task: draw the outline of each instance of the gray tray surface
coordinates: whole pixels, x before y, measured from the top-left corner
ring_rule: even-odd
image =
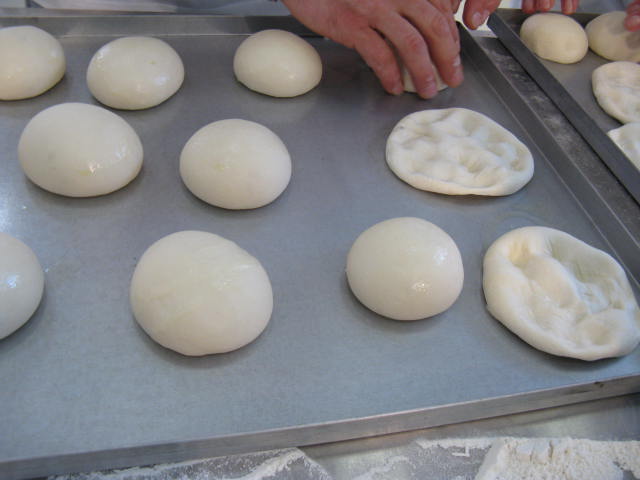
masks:
[[[387,96],[355,53],[321,38],[309,38],[324,60],[324,78],[316,90],[294,99],[276,99],[253,93],[234,81],[231,64],[235,49],[248,33],[288,22],[277,20],[145,16],[137,17],[0,18],[0,25],[36,24],[58,35],[68,57],[68,73],[60,84],[39,98],[0,104],[0,229],[25,241],[36,252],[46,272],[45,296],[36,314],[23,328],[0,342],[0,477],[11,478],[167,461],[284,446],[312,444],[472,419],[640,390],[640,349],[623,358],[588,363],[546,355],[523,343],[486,312],[481,285],[481,261],[486,248],[501,234],[524,225],[543,225],[561,229],[620,257],[630,271],[638,271],[628,263],[640,257],[637,238],[626,238],[596,219],[615,219],[614,206],[598,205],[588,181],[572,170],[572,162],[553,149],[552,140],[535,116],[518,114],[504,99],[512,97],[485,74],[492,69],[470,37],[463,32],[466,83],[425,102],[413,95]],[[163,105],[144,111],[118,113],[138,131],[146,152],[140,177],[118,192],[98,198],[72,199],[50,194],[29,183],[18,166],[16,146],[21,131],[32,116],[48,106],[69,101],[95,103],[85,85],[84,72],[93,53],[113,37],[130,34],[153,34],[168,41],[183,58],[187,74],[183,88]],[[156,345],[135,323],[128,304],[129,280],[138,259],[151,243],[172,232],[189,229],[214,232],[237,242],[263,262],[274,287],[275,307],[269,327],[252,345],[228,354],[190,359]],[[503,198],[453,197],[417,191],[395,177],[385,165],[385,140],[396,122],[412,111],[460,106],[482,112],[508,128],[531,148],[537,169],[532,181],[520,192]],[[461,251],[465,268],[464,290],[457,302],[445,313],[421,322],[396,322],[372,314],[351,295],[344,276],[345,259],[352,242],[365,229],[379,221],[398,216],[418,216],[438,224],[454,238]],[[243,118],[263,123],[279,135],[288,147],[294,163],[292,181],[282,196],[266,207],[250,211],[225,211],[198,201],[180,182],[177,159],[186,140],[205,123],[227,118]],[[571,182],[584,182],[576,195]]]
[[[520,26],[527,16],[519,10],[507,9],[499,9],[490,18],[488,24],[513,55],[563,112],[635,199],[640,203],[640,172],[606,134],[610,130],[623,125],[601,109],[593,94],[591,82],[592,71],[609,61],[589,50],[581,61],[573,64],[562,64],[543,59],[532,53],[522,42],[519,37]],[[599,14],[584,13],[572,16],[583,26]]]

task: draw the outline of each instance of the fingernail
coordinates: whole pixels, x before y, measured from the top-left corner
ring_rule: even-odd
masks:
[[[397,96],[403,93],[404,91],[403,85],[397,83],[392,87],[391,92],[393,95]]]
[[[634,15],[626,18],[625,23],[625,27],[630,30],[637,30],[640,26],[640,16],[638,15]]]
[[[482,14],[478,12],[477,12],[472,15],[472,17],[471,21],[473,29],[477,28],[483,23],[482,18]]]

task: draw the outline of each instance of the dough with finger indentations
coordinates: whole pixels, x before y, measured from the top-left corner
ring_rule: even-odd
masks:
[[[632,62],[618,61],[605,64],[595,69],[592,74],[592,89],[598,103],[606,113],[623,123],[640,122],[640,65]]]
[[[632,32],[626,29],[624,23],[627,14],[623,11],[614,11],[600,15],[589,22],[585,28],[589,42],[589,47],[597,54],[611,61],[625,61],[640,62],[640,31]]]
[[[609,255],[564,232],[546,227],[533,226],[520,228],[504,234],[491,245],[484,256],[483,269],[483,288],[489,312],[508,328],[525,341],[536,348],[555,355],[590,360],[627,355],[635,348],[640,340],[640,311],[629,282],[622,267]]]
[[[472,110],[461,108],[452,108],[437,110],[427,110],[413,113],[405,117],[394,127],[387,141],[386,160],[391,170],[402,180],[418,189],[452,195],[465,195],[469,194],[494,196],[511,194],[523,187],[532,177],[534,169],[533,158],[528,148],[510,132],[486,116]]]

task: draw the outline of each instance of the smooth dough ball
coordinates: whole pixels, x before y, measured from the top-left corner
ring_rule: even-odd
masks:
[[[522,339],[536,348],[555,355],[591,360],[625,355],[632,351],[640,340],[640,310],[623,269],[611,256],[562,231],[544,227],[524,227],[509,232],[497,239],[486,252],[483,265],[483,287],[488,309],[491,314]]]
[[[276,97],[292,97],[304,94],[318,85],[322,76],[322,64],[318,52],[308,43],[300,37],[292,33],[281,30],[265,30],[254,34],[243,41],[235,52],[233,67],[236,79],[250,89],[260,93]]]
[[[233,351],[249,343],[259,336],[268,324],[273,308],[273,296],[269,277],[259,261],[233,242],[211,233],[196,231],[182,231],[167,236],[152,244],[145,252],[137,264],[131,281],[130,300],[133,313],[138,323],[152,339],[165,347],[185,355],[196,356]]]
[[[616,129],[610,130],[607,134],[624,153],[635,166],[636,168],[640,170],[640,122],[633,123],[629,123]]]
[[[625,61],[640,62],[640,31],[632,32],[627,30],[624,26],[624,21],[626,17],[626,12],[622,11],[614,11],[600,15],[589,22],[585,28],[589,42],[589,47],[597,54],[606,59],[614,61]]]
[[[592,89],[598,103],[606,113],[623,123],[640,122],[640,65],[632,62],[620,61],[605,64],[595,69],[592,74]]]
[[[131,110],[146,109],[160,104],[177,92],[184,80],[184,67],[181,59],[172,47],[160,39],[149,37],[124,37],[112,41],[101,47],[91,59],[87,72],[87,81],[89,89],[94,97],[103,104],[113,108]]]
[[[0,29],[0,100],[15,100],[29,98],[39,95],[50,89],[60,81],[64,75],[66,67],[66,62],[64,52],[58,40],[44,30],[31,26],[15,26]]]
[[[27,322],[36,310],[41,300],[44,287],[44,273],[37,258],[31,249],[21,241],[0,231],[0,339],[5,338]]]
[[[374,225],[362,233],[353,244],[348,254],[346,272],[348,283],[353,293],[362,304],[380,315],[397,320],[418,320],[438,314],[446,310],[455,302],[462,290],[464,276],[461,256],[456,244],[448,234],[432,223],[418,218],[402,217],[387,220]]]
[[[185,145],[180,156],[180,174],[186,186],[195,196],[212,205],[229,209],[249,209],[261,207],[275,200],[286,189],[291,177],[291,159],[286,147],[277,135],[267,128],[257,123],[239,119],[228,119],[211,123],[196,132]]]
[[[409,72],[403,64],[401,68],[403,84],[404,91],[412,93],[416,92],[415,86]],[[442,91],[449,86],[442,80],[440,74],[434,66],[435,75],[436,79],[436,84],[438,91]]]
[[[571,17],[556,13],[540,13],[528,17],[523,23],[520,30],[520,37],[524,44],[539,57],[559,63],[568,64],[579,62],[587,53],[589,44],[586,32],[580,24]]]
[[[45,109],[32,118],[23,131],[18,144],[18,153],[21,166],[28,178],[41,188],[57,194],[73,197],[85,197],[102,195],[118,190],[135,178],[142,166],[143,148],[139,138],[130,125],[117,115],[101,107],[79,103],[64,103]]]
[[[386,160],[391,170],[402,180],[418,189],[452,195],[508,195],[520,189],[531,179],[534,169],[533,159],[529,149],[510,132],[489,118],[477,112],[462,108],[416,111],[403,118],[392,130],[386,145]]]

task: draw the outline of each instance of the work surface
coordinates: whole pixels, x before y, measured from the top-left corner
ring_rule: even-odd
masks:
[[[358,66],[354,55],[314,38],[312,42],[329,62],[324,83],[317,91],[283,105],[244,90],[226,73],[200,61],[204,53],[213,51],[225,66],[240,39],[231,36],[194,48],[205,39],[174,36],[170,40],[194,75],[182,98],[177,96],[156,110],[123,115],[147,141],[144,173],[132,185],[109,197],[75,201],[46,194],[22,179],[8,190],[12,208],[4,218],[10,232],[32,233],[34,222],[56,235],[40,235],[31,242],[36,251],[46,251],[44,263],[50,280],[39,316],[4,344],[11,360],[3,365],[28,365],[30,376],[10,370],[2,374],[33,389],[26,399],[15,386],[4,402],[28,421],[9,427],[23,439],[3,439],[0,446],[7,458],[23,458],[27,446],[34,456],[86,452],[177,442],[184,447],[155,451],[156,457],[242,449],[307,444],[452,422],[623,393],[637,389],[638,351],[624,359],[589,364],[554,358],[531,349],[497,324],[484,310],[479,267],[483,250],[501,233],[515,227],[534,223],[562,228],[606,250],[614,240],[600,233],[553,166],[554,162],[526,131],[536,119],[516,119],[512,110],[496,94],[472,53],[466,53],[466,86],[445,93],[427,104],[409,95],[396,99],[383,95],[369,71]],[[204,359],[185,359],[154,345],[134,324],[126,302],[127,283],[137,257],[155,238],[180,229],[211,229],[237,241],[263,261],[273,280],[277,306],[271,326],[255,344],[234,354]],[[537,161],[536,178],[523,192],[504,199],[452,199],[414,191],[391,175],[384,164],[384,143],[388,131],[401,116],[417,109],[462,106],[484,112],[504,124],[531,146]],[[440,225],[460,243],[467,274],[463,296],[451,311],[427,322],[405,325],[375,317],[350,296],[342,275],[345,254],[356,235],[376,221],[398,215],[422,216]],[[219,211],[197,201],[181,186],[175,169],[178,152],[190,134],[206,122],[233,116],[253,119],[274,128],[289,147],[295,163],[292,184],[278,202],[259,211],[236,213]],[[87,36],[76,21],[63,41],[71,61],[67,81],[42,98],[12,105],[12,129],[3,129],[3,158],[16,160],[11,146],[25,121],[44,106],[65,101],[92,101],[82,84],[84,63],[107,38],[105,33]],[[205,103],[190,100],[188,94],[216,82],[221,86]],[[595,162],[590,172],[600,179],[583,187],[598,189],[609,180]],[[113,456],[90,453],[85,459],[105,467]],[[634,207],[621,196],[613,200],[623,214]],[[501,65],[508,59],[495,47],[493,55]],[[508,72],[512,84],[529,84]],[[10,179],[22,178],[14,162]],[[475,238],[468,236],[469,227],[477,228]],[[55,279],[73,279],[73,287]],[[271,430],[258,436],[241,434]],[[563,144],[573,135],[569,126]]]

